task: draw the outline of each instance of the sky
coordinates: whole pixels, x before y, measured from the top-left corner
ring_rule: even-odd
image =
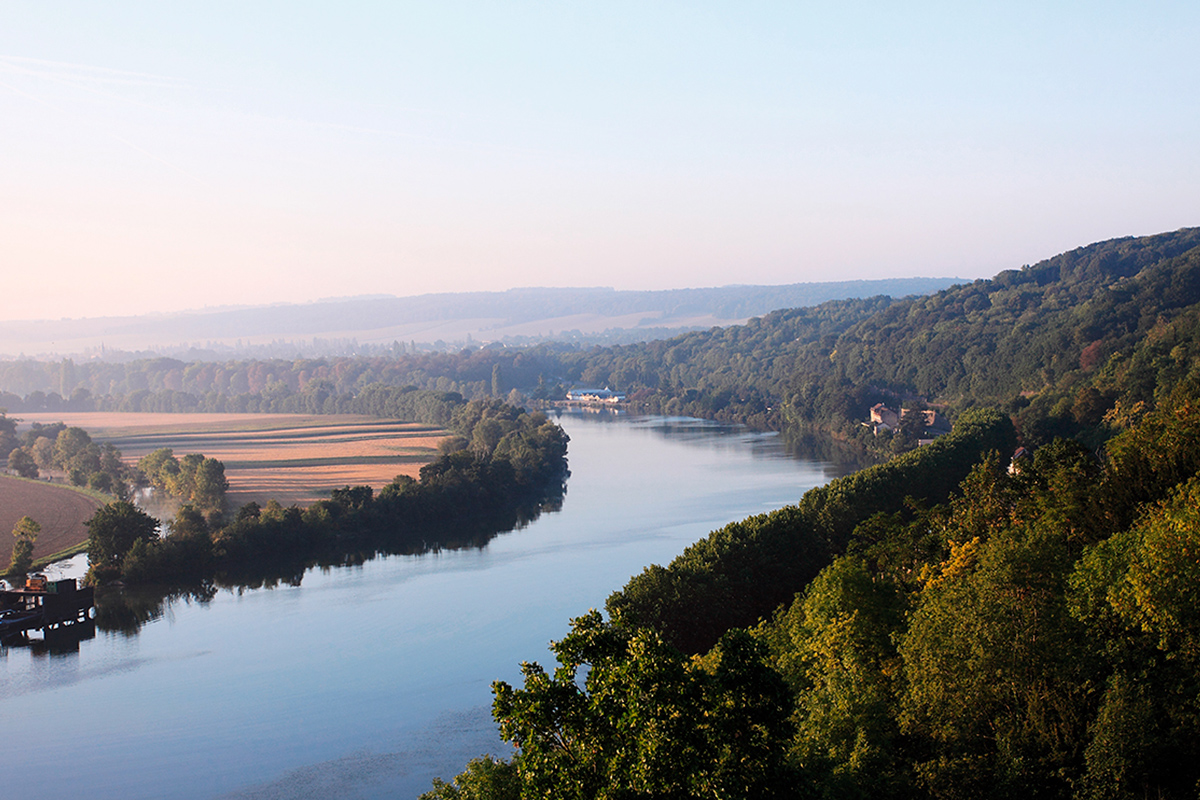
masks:
[[[1095,241],[1200,224],[1200,2],[815,3],[801,2],[407,2],[220,0],[0,0],[0,320],[112,316],[362,295],[494,290],[531,286],[604,286],[652,289],[918,276],[987,277]]]

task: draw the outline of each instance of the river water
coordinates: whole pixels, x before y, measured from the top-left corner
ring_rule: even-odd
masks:
[[[521,660],[552,661],[546,643],[567,633],[569,618],[596,607],[648,563],[667,563],[690,543],[730,521],[793,503],[808,489],[845,472],[845,467],[789,455],[776,438],[695,420],[566,413],[559,420],[571,437],[568,492],[561,511],[544,515],[524,529],[502,534],[482,548],[376,559],[361,566],[308,571],[298,586],[220,592],[210,601],[175,599],[136,633],[100,633],[66,653],[28,646],[0,648],[0,715],[9,740],[0,752],[0,787],[13,796],[44,795],[109,798],[411,798],[428,789],[433,776],[453,777],[468,759],[486,752],[509,755],[490,720],[491,681],[518,683]]]

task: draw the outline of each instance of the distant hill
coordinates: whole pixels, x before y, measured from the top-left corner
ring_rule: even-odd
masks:
[[[143,316],[0,322],[0,355],[45,357],[126,352],[143,356],[153,354],[208,360],[242,356],[273,357],[311,356],[377,352],[395,342],[444,349],[469,343],[529,344],[554,340],[590,343],[619,343],[661,338],[691,330],[736,324],[777,309],[812,306],[831,300],[885,295],[893,297],[928,294],[962,281],[951,278],[898,279],[648,291],[619,291],[609,288],[526,288],[507,291],[433,294],[412,297],[366,296],[324,300],[311,303],[227,308]]]

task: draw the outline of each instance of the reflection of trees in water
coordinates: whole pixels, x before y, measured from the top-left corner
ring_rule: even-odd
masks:
[[[401,555],[421,555],[446,550],[481,549],[498,535],[525,528],[542,514],[561,510],[567,486],[561,480],[547,489],[542,497],[513,503],[506,507],[468,509],[451,521],[428,523],[408,528],[401,534],[394,528],[368,526],[322,542],[311,548],[254,560],[226,569],[189,585],[126,588],[118,586],[97,589],[95,629],[135,636],[143,625],[163,617],[169,604],[177,601],[207,603],[223,588],[237,592],[286,586],[299,587],[308,569],[359,566],[378,557]]]
[[[755,457],[778,457],[782,454],[792,459],[823,463],[828,480],[855,472],[870,463],[864,456],[861,447],[835,439],[821,432],[812,431],[806,432],[789,429],[780,433],[756,431],[741,425],[684,417],[665,417],[653,419],[646,427],[672,440],[697,442],[726,441],[746,446]]]
[[[820,432],[802,432],[791,430],[780,433],[780,439],[787,453],[793,458],[821,462],[826,465],[826,478],[830,479],[846,476],[870,465],[870,457],[865,457],[861,448],[853,444],[841,441]]]
[[[601,423],[619,423],[635,426],[676,442],[706,444],[725,441],[746,446],[755,457],[772,458],[784,455],[792,459],[822,463],[827,480],[848,475],[871,464],[872,460],[859,445],[838,440],[820,431],[803,431],[792,427],[778,433],[756,430],[744,425],[686,416],[638,416],[599,408],[599,414],[557,410],[554,416],[560,420],[565,416]]]
[[[98,588],[95,595],[96,623],[100,630],[107,632],[121,633],[128,636],[136,634],[144,624],[163,617],[167,595],[158,592],[143,590],[129,590],[115,586]]]

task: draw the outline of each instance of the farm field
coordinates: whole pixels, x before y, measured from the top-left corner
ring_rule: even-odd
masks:
[[[377,490],[402,473],[416,477],[421,467],[437,457],[437,444],[447,433],[434,427],[366,416],[275,414],[187,414],[90,412],[86,413],[21,414],[22,424],[61,422],[86,429],[95,441],[113,443],[131,464],[153,450],[169,446],[177,457],[198,452],[224,462],[230,487],[227,497],[231,509],[254,500],[261,504],[272,498],[285,505],[303,505],[328,496],[331,490],[347,485],[370,485]]]
[[[22,516],[29,516],[39,523],[41,530],[36,541],[33,556],[35,560],[52,555],[87,539],[87,530],[84,524],[101,505],[101,501],[83,493],[64,486],[0,475],[0,531],[3,535],[4,546],[0,550],[0,572],[7,568],[12,539],[8,535]]]

